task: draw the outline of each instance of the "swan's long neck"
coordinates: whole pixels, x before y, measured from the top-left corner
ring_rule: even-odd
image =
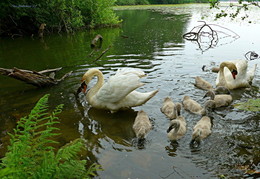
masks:
[[[226,86],[226,80],[224,74],[224,67],[228,66],[228,63],[227,62],[223,62],[220,64],[219,75],[219,85],[217,86]]]
[[[96,69],[94,69],[90,71],[85,74],[89,80],[89,81],[95,77],[96,75],[98,79],[97,78],[97,83],[91,88],[87,94],[87,98],[88,100],[96,94],[103,85],[104,81],[104,78],[102,72]]]

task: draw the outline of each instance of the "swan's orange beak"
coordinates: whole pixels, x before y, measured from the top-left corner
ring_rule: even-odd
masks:
[[[234,70],[230,73],[232,73],[233,79],[236,79],[236,75],[239,73],[235,70]]]

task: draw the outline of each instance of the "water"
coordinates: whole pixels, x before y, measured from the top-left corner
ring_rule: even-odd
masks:
[[[65,104],[64,111],[60,116],[61,120],[60,126],[62,135],[58,139],[62,145],[79,137],[87,139],[87,159],[91,162],[97,162],[103,167],[104,171],[98,171],[98,178],[216,178],[221,175],[237,178],[247,176],[241,168],[249,164],[250,169],[259,170],[260,155],[259,150],[260,143],[259,118],[259,113],[241,111],[232,107],[222,108],[215,111],[211,136],[202,142],[201,146],[197,149],[191,149],[189,145],[191,138],[192,128],[200,118],[185,111],[181,111],[187,122],[187,134],[176,144],[172,144],[168,141],[166,131],[170,121],[159,111],[164,97],[169,96],[176,102],[180,102],[184,95],[191,95],[197,102],[204,103],[204,91],[198,89],[193,86],[194,76],[200,76],[214,85],[216,73],[204,72],[200,69],[205,65],[207,70],[225,60],[244,59],[244,54],[251,50],[260,53],[259,45],[260,41],[258,18],[253,17],[251,24],[246,21],[231,21],[227,19],[216,21],[208,14],[208,5],[186,5],[184,6],[163,6],[144,9],[134,9],[116,11],[120,17],[124,20],[121,28],[81,32],[70,35],[66,34],[46,36],[43,41],[29,38],[9,39],[0,39],[0,67],[5,68],[19,67],[23,69],[40,70],[51,68],[64,67],[57,74],[58,78],[68,72],[73,71],[72,75],[56,86],[50,88],[38,89],[32,86],[5,76],[0,76],[0,136],[2,144],[0,145],[1,157],[5,153],[8,140],[7,132],[11,132],[16,122],[19,118],[28,114],[38,99],[46,93],[50,94],[50,108],[62,103]],[[121,67],[133,67],[142,69],[149,75],[141,80],[145,84],[139,91],[151,91],[159,88],[159,93],[144,105],[130,110],[111,114],[109,112],[92,108],[85,102],[83,93],[76,99],[75,92],[79,86],[82,75],[89,69],[94,67],[100,69],[104,74],[106,79]],[[201,44],[201,48],[195,43],[183,39],[182,35],[194,27],[203,24],[198,20],[203,20],[210,24],[216,24],[216,30],[233,34],[229,30],[239,35],[239,38],[227,37],[220,38],[216,47],[207,49],[208,42]],[[149,134],[144,145],[140,147],[136,143],[132,127],[137,111],[142,110],[147,112],[153,125],[153,129]],[[241,89],[232,91],[234,104],[252,98],[259,98],[260,74],[258,69],[251,89]],[[101,51],[94,51],[92,56],[88,56],[92,51],[90,47],[91,40],[98,33],[104,37]],[[94,61],[109,46],[110,48],[101,59]],[[259,63],[259,59],[249,62],[250,69],[254,64]],[[95,79],[91,84],[95,83]]]

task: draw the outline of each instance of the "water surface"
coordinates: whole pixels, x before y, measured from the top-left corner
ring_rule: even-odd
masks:
[[[260,40],[258,19],[253,19],[251,24],[244,21],[235,21],[225,20],[213,21],[213,17],[208,14],[208,5],[188,5],[183,6],[164,6],[142,9],[116,10],[117,14],[124,20],[121,28],[92,31],[78,32],[73,35],[56,35],[46,36],[43,40],[27,38],[11,39],[0,39],[0,67],[7,68],[15,67],[34,70],[63,67],[56,77],[60,77],[67,72],[73,71],[72,75],[56,86],[49,88],[39,89],[16,80],[0,75],[0,137],[2,142],[0,146],[1,156],[5,153],[8,139],[7,132],[11,132],[19,118],[28,114],[40,97],[47,93],[51,94],[50,99],[50,108],[59,104],[65,104],[64,111],[60,116],[61,120],[60,126],[62,135],[58,139],[62,145],[79,137],[87,138],[87,159],[91,162],[97,162],[103,167],[104,171],[98,171],[98,178],[216,178],[221,174],[234,178],[247,176],[241,168],[248,165],[250,169],[256,170],[260,168],[259,163],[260,157],[259,148],[260,144],[259,113],[241,111],[232,107],[222,108],[215,111],[211,136],[204,140],[199,148],[193,150],[189,145],[193,127],[200,117],[182,110],[182,114],[187,120],[187,134],[176,144],[172,144],[167,138],[166,131],[170,122],[160,111],[163,99],[168,95],[176,102],[181,102],[183,95],[189,95],[198,102],[205,103],[203,97],[205,92],[193,86],[194,77],[200,76],[214,85],[216,77],[216,73],[200,70],[204,64],[207,69],[220,64],[223,60],[245,59],[244,54],[251,50],[260,53],[259,44]],[[104,73],[105,79],[114,74],[119,67],[131,67],[143,69],[149,75],[141,80],[145,84],[139,91],[151,91],[159,88],[159,93],[144,105],[133,109],[112,114],[106,111],[91,108],[85,100],[83,93],[76,98],[75,93],[79,85],[81,77],[88,69],[94,67],[99,69]],[[229,29],[240,37],[235,39],[230,37],[221,38],[214,48],[208,48],[206,43],[199,48],[198,44],[183,39],[182,35],[190,30],[195,26],[203,24],[198,20],[203,20],[210,24],[215,24],[218,31],[230,33]],[[149,134],[143,146],[137,146],[132,127],[137,111],[142,110],[147,112],[153,125],[153,129]],[[260,74],[258,69],[251,89],[241,89],[232,91],[235,104],[253,98],[259,98]],[[104,37],[102,49],[93,52],[93,56],[88,56],[92,51],[90,44],[91,40],[98,33]],[[98,56],[111,45],[107,53],[101,59],[94,61]],[[250,69],[255,64],[259,63],[259,59],[248,62]],[[95,84],[95,79],[91,84]]]

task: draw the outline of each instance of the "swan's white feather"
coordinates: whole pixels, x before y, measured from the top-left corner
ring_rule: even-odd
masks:
[[[108,109],[112,112],[114,112],[121,109],[133,107],[141,105],[145,103],[156,94],[159,90],[156,90],[144,93],[139,92],[134,90],[143,85],[140,81],[140,77],[146,76],[144,72],[138,69],[128,68],[124,68],[118,70],[115,75],[110,77],[107,82],[103,83],[103,76],[102,72],[97,69],[91,69],[87,71],[83,77],[83,79],[87,85],[94,76],[98,76],[98,82],[91,88],[87,94],[87,100],[90,105],[94,107],[104,109]]]
[[[127,72],[123,70],[119,69],[115,75],[110,77],[108,81],[103,85],[97,93],[95,97],[104,102],[108,101],[112,103],[117,102],[124,98],[125,97],[131,92],[144,84],[139,81],[140,77],[138,76],[138,72],[140,71],[136,71],[132,70],[131,72],[128,68],[128,72]]]
[[[254,77],[256,69],[256,65],[250,70],[248,70],[248,61],[246,60],[235,60],[229,62],[234,63],[237,68],[238,75],[237,73],[236,78],[237,79],[233,79],[232,75],[229,69],[225,67],[224,68],[224,75],[227,85],[226,87],[230,89],[232,89],[244,87],[249,87]],[[217,76],[216,83],[217,87],[220,82],[219,80],[220,78],[220,71]]]

